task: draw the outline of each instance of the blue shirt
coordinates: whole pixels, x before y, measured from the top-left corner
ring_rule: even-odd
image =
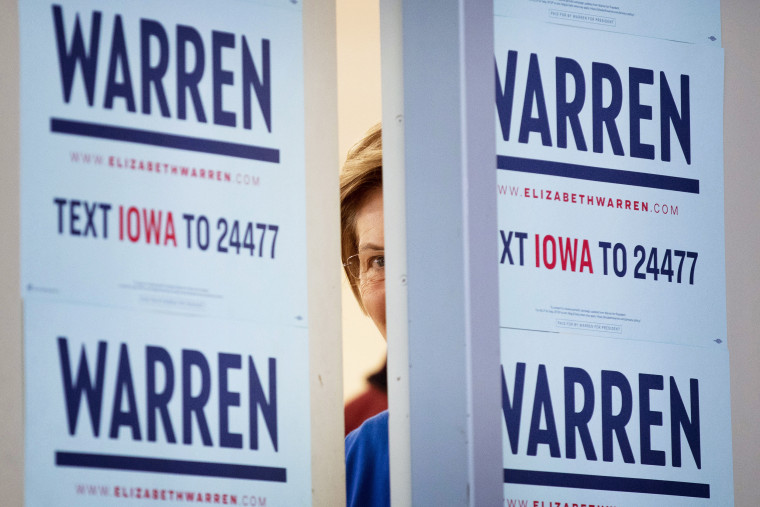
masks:
[[[345,442],[347,503],[347,507],[390,507],[388,428],[388,411],[386,410],[367,420],[358,428],[347,436]]]

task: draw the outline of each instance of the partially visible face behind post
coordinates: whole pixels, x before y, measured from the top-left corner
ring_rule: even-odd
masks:
[[[384,250],[384,230],[382,190],[378,188],[369,193],[357,213],[356,226],[359,253],[368,250]],[[378,282],[365,284],[360,282],[359,288],[362,301],[365,308],[384,338],[386,338],[385,281],[383,280]]]

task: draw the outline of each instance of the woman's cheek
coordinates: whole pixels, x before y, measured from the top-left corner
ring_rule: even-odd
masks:
[[[366,310],[381,332],[385,337],[385,326],[386,322],[385,313],[385,296],[384,283],[378,283],[361,288],[362,301]]]

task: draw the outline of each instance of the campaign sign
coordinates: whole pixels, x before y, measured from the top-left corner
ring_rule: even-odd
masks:
[[[28,505],[47,505],[224,504],[250,506],[310,505],[311,497],[309,427],[308,362],[306,327],[256,324],[250,321],[179,316],[162,313],[44,301],[34,298],[25,302],[26,454],[25,498]]]
[[[497,16],[505,16],[570,26],[591,30],[600,30],[660,39],[698,44],[706,44],[721,47],[720,0],[704,0],[697,2],[686,0],[671,0],[664,2],[653,0],[494,0],[494,11]]]
[[[20,3],[22,296],[93,303],[208,316],[267,319],[273,322],[296,322],[306,318],[303,64],[300,3],[284,0],[203,2],[198,0],[109,3],[86,1],[53,2],[36,0]]]
[[[170,504],[307,505],[311,502],[305,213],[302,26],[300,2],[274,0],[206,2],[192,0],[180,3],[164,1],[117,3],[28,1],[19,4],[21,61],[21,291],[24,302],[25,376],[25,500],[31,505],[131,505],[143,500]]]
[[[496,17],[495,45],[498,223],[501,323],[502,327],[707,346],[726,342],[725,269],[723,222],[722,118],[723,60],[722,49]]]
[[[733,505],[733,493],[728,352],[722,346],[701,347],[516,330],[502,330],[502,385],[503,403],[504,505],[512,507],[558,507],[724,506]]]

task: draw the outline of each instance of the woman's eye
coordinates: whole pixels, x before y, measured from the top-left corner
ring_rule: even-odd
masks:
[[[378,268],[383,269],[385,266],[385,261],[384,256],[376,256],[371,260],[371,264],[373,268]]]

